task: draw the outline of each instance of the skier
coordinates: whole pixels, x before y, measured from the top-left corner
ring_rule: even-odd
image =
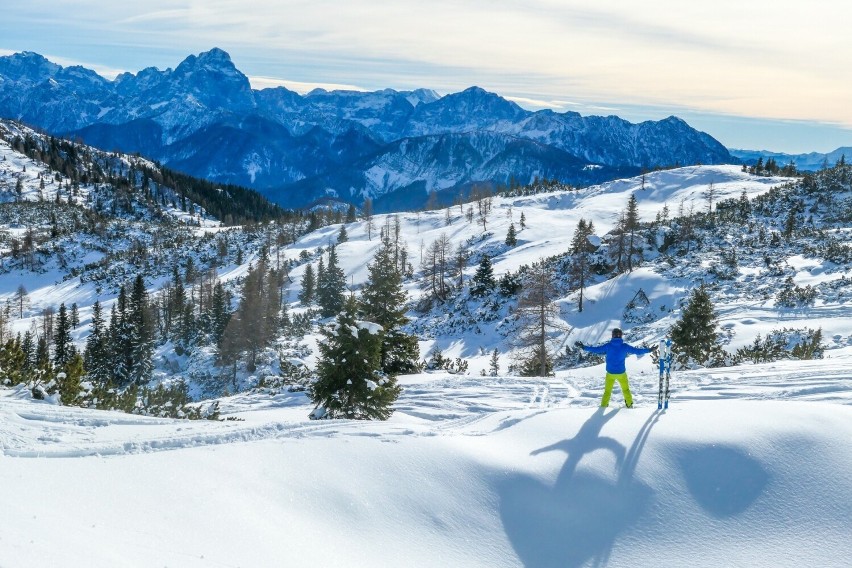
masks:
[[[625,364],[625,360],[628,354],[642,355],[652,352],[654,348],[647,348],[635,347],[623,341],[621,329],[616,328],[612,330],[612,339],[608,342],[598,346],[586,346],[581,341],[575,344],[587,352],[606,355],[606,368],[605,389],[601,403],[602,408],[608,406],[615,380],[619,382],[627,408],[633,408],[633,402],[629,387]]]

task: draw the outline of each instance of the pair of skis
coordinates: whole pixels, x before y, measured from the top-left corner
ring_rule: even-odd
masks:
[[[667,409],[669,404],[670,394],[670,386],[671,366],[673,357],[672,352],[672,344],[670,339],[664,339],[660,341],[658,353],[659,361],[659,380],[658,403],[658,410]]]

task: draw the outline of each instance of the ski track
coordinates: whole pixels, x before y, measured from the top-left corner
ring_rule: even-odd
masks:
[[[603,391],[603,372],[586,368],[587,376],[581,376],[577,370],[551,378],[489,377],[462,375],[433,375],[419,376],[420,381],[403,387],[390,430],[373,422],[343,420],[315,422],[300,418],[310,412],[311,404],[301,392],[278,395],[242,394],[222,402],[226,415],[240,420],[188,421],[146,417],[113,412],[57,407],[16,398],[14,390],[0,391],[0,449],[5,456],[24,458],[63,458],[106,457],[255,441],[350,436],[371,436],[390,441],[397,436],[480,436],[510,428],[526,419],[556,408],[597,406]],[[824,361],[784,362],[726,368],[674,372],[672,379],[672,406],[684,401],[713,400],[792,400],[852,404],[852,372],[837,367],[836,362]],[[657,375],[643,371],[630,377],[637,407],[651,407],[656,404]],[[295,413],[282,420],[281,413],[262,414],[277,409]],[[611,405],[618,407],[622,400],[616,387]]]

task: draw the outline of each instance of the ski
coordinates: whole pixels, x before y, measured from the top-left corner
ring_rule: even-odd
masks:
[[[670,377],[672,358],[671,339],[664,339],[660,341],[658,353],[659,361],[659,379],[658,402],[658,410],[667,409],[668,407],[670,395]]]
[[[671,346],[671,340],[667,340],[666,361],[665,368],[666,366],[665,389],[664,409],[668,409],[670,396],[670,388],[671,368],[672,360],[673,356]]]

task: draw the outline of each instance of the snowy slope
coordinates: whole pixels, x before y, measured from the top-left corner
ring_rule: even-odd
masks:
[[[367,239],[367,223],[363,221],[347,225],[348,241],[336,247],[348,283],[357,290],[367,280],[367,264],[378,248],[378,228],[399,221],[402,240],[406,242],[411,261],[416,271],[420,266],[420,253],[444,233],[455,247],[466,243],[472,256],[465,273],[465,281],[473,277],[482,254],[490,255],[496,277],[543,258],[566,253],[579,219],[593,220],[596,235],[603,235],[615,226],[631,194],[636,195],[641,221],[651,221],[666,206],[673,217],[680,208],[699,210],[706,208],[705,192],[712,183],[718,200],[739,197],[744,191],[749,198],[766,193],[772,187],[785,183],[788,179],[751,176],[742,172],[739,166],[699,166],[654,172],[642,177],[629,178],[573,191],[559,191],[519,197],[495,197],[485,233],[476,218],[469,223],[462,212],[468,208],[450,207],[450,225],[445,210],[374,217],[372,239]],[[612,325],[622,325],[621,311],[641,287],[648,295],[655,310],[665,307],[667,316],[694,285],[690,277],[674,277],[656,265],[591,285],[586,292],[590,307],[577,314],[575,293],[560,299],[563,320],[575,331],[562,339],[563,344],[577,340],[592,342],[605,338]],[[468,335],[438,338],[437,343],[449,356],[469,358],[473,374],[488,368],[488,356],[494,348],[506,352],[505,338],[487,323]],[[331,225],[306,235],[282,252],[295,260],[304,252],[311,253],[335,243],[341,225]],[[766,310],[762,325],[747,326],[738,341],[751,342],[758,333],[764,334],[780,321],[777,312]],[[660,321],[657,328],[631,340],[655,342],[665,335],[674,319]],[[292,269],[289,299],[295,303],[307,263]],[[511,248],[505,245],[505,236],[512,222],[518,231],[518,246]],[[409,282],[407,291],[414,302],[424,294],[416,282]],[[838,326],[852,324],[852,318],[836,312]],[[420,344],[424,355],[435,343],[426,340]],[[736,319],[743,303],[732,307],[731,318]],[[519,225],[522,213],[527,227],[521,230]],[[509,361],[501,356],[504,370]],[[743,318],[750,321],[755,313]]]
[[[852,550],[848,532],[852,517],[852,407],[852,378],[847,371],[852,352],[837,359],[677,374],[671,409],[657,413],[649,402],[649,361],[635,361],[637,409],[597,410],[601,369],[557,373],[556,378],[475,377],[429,374],[404,378],[398,410],[389,422],[308,422],[305,395],[292,393],[271,398],[240,396],[223,402],[227,413],[244,421],[190,423],[52,406],[16,398],[13,391],[0,391],[0,489],[5,527],[0,539],[0,566],[293,566],[311,562],[326,566],[628,566],[845,566]]]
[[[851,311],[846,297],[826,298],[807,310],[779,310],[772,301],[738,292],[735,285],[756,289],[775,282],[759,271],[760,258],[743,265],[740,280],[723,284],[717,295],[721,323],[732,350],[779,326],[821,325],[825,333],[826,359],[675,372],[671,409],[656,413],[657,376],[649,357],[627,360],[637,408],[623,410],[618,390],[608,411],[596,410],[602,391],[603,367],[563,368],[547,379],[508,375],[508,339],[492,320],[444,332],[440,310],[418,315],[422,356],[433,344],[470,361],[470,375],[430,373],[401,377],[402,395],[389,422],[307,421],[312,405],[303,393],[250,391],[220,400],[225,421],[178,421],[50,405],[32,400],[27,389],[0,387],[0,503],[5,523],[0,535],[0,566],[293,566],[311,562],[324,566],[791,566],[846,566],[852,550],[852,449]],[[735,166],[704,166],[657,172],[636,178],[573,191],[494,199],[486,230],[457,207],[442,211],[399,214],[400,232],[415,267],[420,250],[446,232],[454,244],[467,243],[474,256],[464,275],[469,280],[482,253],[493,255],[496,275],[566,251],[578,219],[592,219],[598,236],[613,227],[631,192],[637,196],[642,220],[652,220],[662,208],[704,208],[710,182],[720,198],[762,195],[786,179],[748,176]],[[562,318],[571,328],[560,341],[599,341],[614,324],[625,327],[631,341],[657,341],[679,314],[676,306],[705,271],[703,256],[689,256],[673,266],[655,257],[631,273],[593,283],[587,290],[587,309],[579,313],[572,293],[558,300]],[[0,273],[0,302],[10,297],[20,282],[26,282],[33,303],[14,329],[24,330],[43,306],[78,301],[84,323],[74,337],[82,345],[95,288],[51,265],[42,274],[18,270]],[[337,248],[348,282],[357,289],[367,278],[366,266],[378,245],[377,230],[394,216],[376,216],[371,240],[363,220],[347,225],[349,240]],[[789,255],[785,269],[802,285],[848,278],[847,268]],[[340,224],[317,229],[269,256],[317,261],[316,249],[336,242]],[[647,325],[624,325],[621,310],[640,287],[661,317]],[[247,241],[243,263],[221,266],[221,278],[236,282],[256,259],[259,241]],[[501,352],[499,377],[478,376],[496,347]],[[518,229],[521,212],[527,222],[514,249],[503,243],[511,221]],[[290,301],[295,301],[306,261],[291,270]],[[409,280],[408,293],[416,301],[423,292]],[[303,342],[309,353],[317,339],[310,334]],[[174,374],[187,371],[176,357]],[[242,377],[250,386],[261,374]]]

